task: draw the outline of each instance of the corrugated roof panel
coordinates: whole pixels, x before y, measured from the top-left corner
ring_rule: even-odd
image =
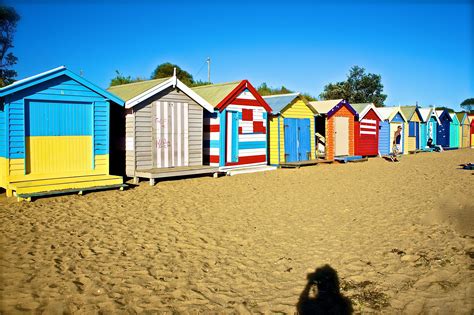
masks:
[[[282,110],[296,98],[299,96],[299,93],[292,93],[290,94],[273,95],[267,96],[263,96],[263,98],[272,109],[273,114],[276,114],[281,113]]]
[[[157,85],[162,83],[170,79],[169,77],[167,78],[163,78],[151,80],[137,82],[120,85],[112,86],[108,88],[108,90],[121,98],[126,101],[128,101],[133,98],[141,94]]]
[[[207,101],[213,106],[215,107],[228,95],[243,81],[233,81],[235,82],[222,83],[195,87],[191,89]]]
[[[310,102],[310,104],[318,113],[322,114],[326,114],[333,108],[340,103],[344,99],[337,99],[339,100],[334,100],[316,101]]]

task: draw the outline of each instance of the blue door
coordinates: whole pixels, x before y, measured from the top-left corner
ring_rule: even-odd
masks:
[[[310,138],[311,134],[310,129],[310,124],[311,120],[309,119],[298,119],[298,159],[299,161],[303,161],[310,160],[311,158],[311,149]]]
[[[288,118],[284,118],[284,136],[285,158],[285,162],[294,162],[298,161],[298,148],[297,150],[298,142],[298,119]]]
[[[389,122],[387,121],[381,121],[379,125],[379,151],[381,155],[388,155],[390,151],[390,129]]]
[[[450,123],[449,119],[444,119],[437,129],[437,144],[442,146],[445,147],[449,147],[450,135]]]
[[[284,118],[285,146],[285,161],[288,162],[306,161],[311,159],[311,141],[310,143],[311,135],[310,129],[311,119]]]
[[[225,141],[226,145],[226,163],[234,163],[238,162],[239,153],[238,140],[239,135],[238,131],[239,123],[239,112],[228,111],[227,114],[226,133],[226,137]]]

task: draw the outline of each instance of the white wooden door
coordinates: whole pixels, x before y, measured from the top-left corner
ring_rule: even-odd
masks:
[[[157,158],[156,165],[159,168],[167,167],[188,166],[189,162],[188,141],[189,141],[188,126],[188,103],[161,102],[157,102],[156,113],[156,154]]]
[[[349,155],[349,117],[335,117],[335,133],[334,138],[335,136],[335,156],[340,156]]]

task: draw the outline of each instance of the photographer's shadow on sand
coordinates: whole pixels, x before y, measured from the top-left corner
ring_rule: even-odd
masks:
[[[307,275],[307,283],[299,298],[297,305],[297,310],[298,314],[328,314],[335,315],[352,314],[353,310],[351,300],[340,293],[339,279],[336,271],[330,265],[325,265],[318,268],[314,272]],[[318,292],[314,295],[314,290],[316,286]]]

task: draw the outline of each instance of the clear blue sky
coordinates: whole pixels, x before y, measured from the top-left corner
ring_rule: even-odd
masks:
[[[130,1],[59,1],[49,0],[34,4],[20,0],[6,2],[15,7],[21,16],[16,35],[14,53],[20,59],[16,68],[20,79],[63,64],[76,73],[82,70],[85,77],[100,86],[107,87],[117,69],[126,75],[148,77],[157,65],[167,61],[178,64],[197,78],[206,81],[207,69],[203,66],[208,55],[212,58],[211,79],[214,83],[248,79],[256,86],[264,82],[272,86],[283,86],[317,96],[328,82],[344,80],[351,66],[359,65],[374,73],[381,74],[388,105],[411,104],[448,106],[459,110],[459,103],[469,97],[474,97],[474,10],[472,1],[381,1],[365,0],[356,5],[349,1],[323,2],[274,1],[253,3],[246,1]]]

